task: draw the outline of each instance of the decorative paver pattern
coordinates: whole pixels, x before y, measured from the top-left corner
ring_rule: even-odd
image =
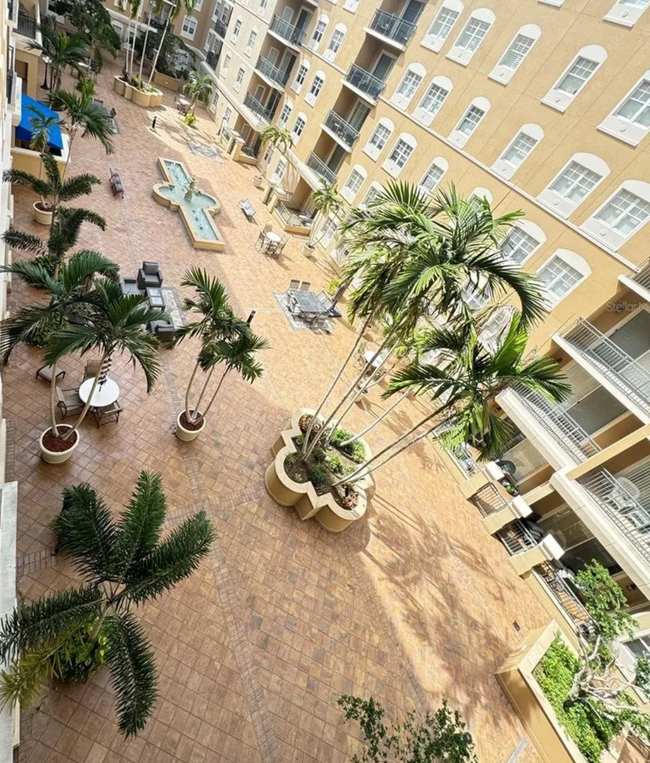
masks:
[[[421,444],[377,474],[377,494],[364,521],[337,536],[328,535],[313,522],[300,523],[293,510],[276,506],[262,485],[271,445],[297,406],[313,405],[328,385],[334,366],[348,353],[354,332],[345,319],[337,320],[333,333],[292,330],[275,299],[293,277],[308,280],[320,291],[335,274],[327,259],[303,258],[299,238],[291,241],[278,261],[269,260],[253,247],[262,224],[271,219],[251,181],[257,168],[194,154],[186,140],[214,144],[217,125],[202,117],[196,131],[181,125],[167,94],[155,134],[148,127],[152,115],[117,97],[110,88],[116,68],[107,64],[98,84],[100,98],[117,109],[121,130],[110,158],[92,140],[76,140],[70,172],[90,171],[107,180],[109,165],[119,171],[125,186],[124,200],[113,199],[106,181],[84,203],[107,217],[107,231],[85,227],[79,245],[104,251],[132,276],[143,259],[158,260],[168,287],[180,288],[182,273],[195,264],[221,277],[242,316],[255,308],[254,326],[273,346],[263,354],[266,376],[252,387],[229,377],[200,439],[187,445],[172,436],[197,347],[192,342],[162,352],[163,372],[155,391],[147,396],[143,378],[124,361],[116,360],[111,374],[120,383],[123,412],[119,425],[96,429],[90,418],[82,427],[82,442],[69,463],[55,468],[41,463],[36,440],[47,423],[47,385],[33,378],[41,359],[37,351],[20,347],[3,373],[4,414],[16,433],[12,470],[19,483],[19,594],[27,600],[75,582],[71,564],[50,555],[54,542],[50,527],[64,486],[87,479],[115,507],[127,501],[140,469],[161,471],[169,501],[168,528],[177,525],[187,514],[204,508],[216,526],[219,537],[208,559],[191,579],[139,611],[156,651],[161,693],[152,718],[139,738],[127,742],[117,733],[108,672],[103,671],[85,686],[54,686],[23,719],[19,763],[196,763],[233,760],[242,763],[344,763],[357,747],[354,727],[343,725],[336,701],[340,693],[372,694],[394,713],[435,706],[444,696],[468,718],[482,763],[504,763],[525,733],[492,675],[526,630],[543,625],[547,619],[529,589],[510,569],[504,549],[484,532],[477,511],[460,497],[456,484],[430,445]],[[216,221],[226,243],[225,253],[193,251],[177,215],[170,215],[150,197],[159,155],[180,159],[224,205]],[[422,403],[401,405],[369,438],[375,449],[417,416]],[[374,391],[350,413],[350,426],[364,426],[384,405]],[[31,197],[15,193],[16,225],[44,234],[31,220]],[[43,297],[15,280],[10,309]],[[82,377],[82,361],[66,359],[64,388],[78,386]],[[247,223],[237,205],[248,196],[258,211],[257,224]],[[519,761],[538,761],[529,743]]]

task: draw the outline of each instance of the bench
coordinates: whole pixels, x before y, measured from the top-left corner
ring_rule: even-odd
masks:
[[[239,202],[239,206],[249,222],[254,220],[256,211],[248,199],[243,199]]]
[[[109,182],[114,196],[119,196],[121,199],[124,195],[124,188],[119,174],[111,169],[110,174]]]

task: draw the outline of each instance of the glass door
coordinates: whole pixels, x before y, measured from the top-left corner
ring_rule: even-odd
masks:
[[[385,82],[392,67],[394,65],[395,59],[391,56],[385,53],[381,53],[372,70],[372,74],[382,82]]]
[[[370,112],[370,107],[364,103],[357,101],[351,113],[348,118],[348,121],[355,130],[359,131],[363,125]]]

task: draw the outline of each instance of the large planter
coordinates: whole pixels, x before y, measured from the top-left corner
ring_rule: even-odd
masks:
[[[134,86],[127,83],[125,83],[125,85],[124,96],[126,100],[132,100],[133,98],[133,93],[137,90]]]
[[[60,464],[65,462],[70,459],[71,456],[78,446],[80,441],[80,433],[76,431],[76,440],[70,448],[62,452],[48,450],[43,443],[43,439],[50,430],[49,428],[43,432],[39,439],[39,444],[41,456],[44,461],[51,464]]]
[[[261,190],[264,186],[264,177],[261,175],[255,175],[253,178],[253,183],[254,187]]]
[[[133,88],[132,96],[131,99],[134,104],[141,107],[146,108],[150,106],[151,97],[151,93]]]
[[[126,95],[125,94],[126,82],[118,76],[114,76],[114,81],[113,88],[115,92],[122,96]]]
[[[306,409],[300,409],[293,414],[288,430],[283,430],[271,450],[274,457],[265,474],[265,484],[267,491],[276,503],[288,507],[293,507],[302,521],[313,518],[328,532],[340,532],[365,514],[367,507],[367,500],[374,492],[374,482],[370,474],[354,484],[358,494],[358,504],[352,509],[343,509],[334,499],[330,492],[319,496],[311,482],[298,483],[291,479],[285,470],[284,463],[287,455],[297,452],[292,440],[300,435],[299,420],[304,415],[313,415],[314,411]],[[369,447],[365,441],[361,440],[369,458],[371,454]]]
[[[176,437],[181,441],[188,442],[195,440],[205,428],[206,421],[203,419],[201,427],[194,430],[183,427],[180,420],[184,412],[183,410],[177,417]]]
[[[163,92],[156,89],[150,92],[150,97],[149,108],[155,108],[161,106],[163,98]]]
[[[53,212],[51,211],[43,210],[40,206],[42,202],[36,202],[33,204],[34,220],[37,222],[44,225],[51,225],[53,216]]]

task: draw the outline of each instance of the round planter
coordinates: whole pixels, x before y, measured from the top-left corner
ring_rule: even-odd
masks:
[[[161,106],[163,98],[163,92],[156,89],[149,93],[150,98],[149,107],[154,108]]]
[[[125,87],[124,94],[123,94],[126,100],[132,100],[133,96],[133,94],[136,90],[137,89],[133,86],[129,84],[125,83]]]
[[[125,94],[126,82],[118,76],[114,76],[114,81],[113,88],[115,92],[122,96],[126,95]]]
[[[253,179],[253,183],[254,187],[258,189],[262,189],[264,186],[264,177],[260,175],[256,175]]]
[[[312,245],[307,243],[303,245],[302,252],[303,256],[307,257],[309,258],[313,256],[315,252],[315,247]]]
[[[133,103],[141,107],[146,108],[150,107],[151,93],[142,91],[135,88],[132,89],[131,99]]]
[[[68,450],[61,452],[48,450],[43,444],[43,437],[51,430],[49,428],[43,432],[39,439],[39,443],[41,458],[46,462],[52,464],[58,464],[63,463],[70,459],[71,456],[78,446],[81,438],[79,432],[76,433],[77,437],[75,442]]]
[[[45,225],[51,225],[53,215],[52,211],[47,211],[40,208],[40,202],[35,202],[33,205],[34,216],[34,220],[39,223]]]
[[[194,430],[189,430],[182,426],[180,422],[181,416],[185,411],[182,411],[177,417],[176,437],[182,441],[187,442],[195,440],[201,433],[205,427],[206,422],[204,418],[201,428]]]

